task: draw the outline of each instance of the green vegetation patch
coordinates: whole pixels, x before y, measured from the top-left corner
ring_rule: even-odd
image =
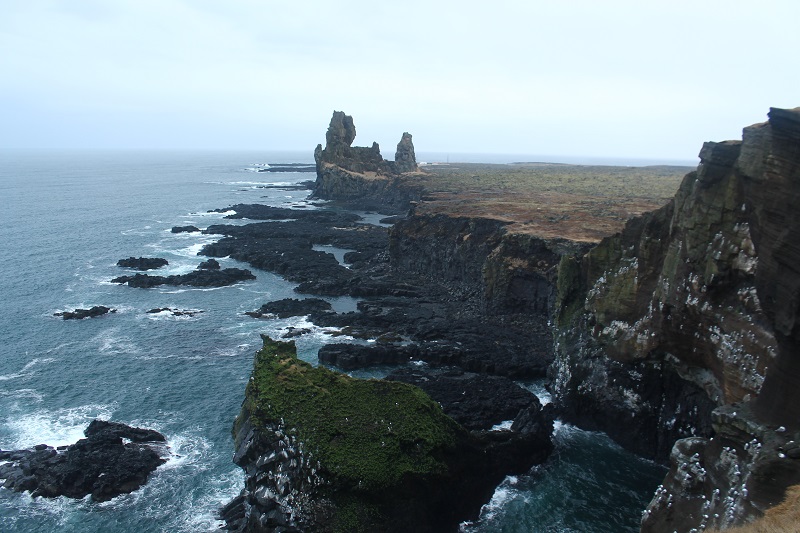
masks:
[[[339,481],[365,491],[379,490],[398,485],[406,475],[424,476],[448,471],[443,455],[455,446],[461,427],[442,412],[441,407],[419,388],[403,383],[375,380],[360,380],[320,367],[315,367],[297,358],[294,342],[279,342],[264,336],[263,348],[256,354],[253,375],[247,390],[248,400],[254,403],[257,423],[283,420],[285,427],[296,432],[308,451]]]

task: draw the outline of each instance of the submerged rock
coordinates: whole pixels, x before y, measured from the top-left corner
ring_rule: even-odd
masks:
[[[153,430],[132,427],[119,423],[94,420],[85,431],[86,438],[74,444],[56,449],[45,445],[39,445],[31,449],[0,452],[0,479],[4,480],[3,487],[19,492],[30,491],[33,496],[53,497],[62,496],[79,499],[91,494],[92,501],[105,501],[137,489],[147,482],[149,475],[160,465],[166,462],[166,440],[163,435]]]
[[[448,416],[421,390],[405,383],[356,379],[299,361],[293,343],[276,342],[264,336],[264,346],[256,356],[243,407],[233,429],[236,446],[234,461],[244,469],[247,476],[242,494],[221,511],[229,529],[236,531],[419,531],[424,532],[455,531],[461,521],[474,517],[506,474],[523,471],[548,451],[527,448],[527,464],[510,464],[506,438],[490,435],[498,432],[470,433]]]
[[[95,318],[110,313],[116,313],[116,310],[105,306],[94,306],[89,309],[78,308],[71,311],[67,311],[54,313],[54,316],[62,317],[64,320],[75,319]]]
[[[139,257],[140,258],[130,257],[126,259],[122,259],[117,262],[117,266],[143,271],[160,268],[169,264],[167,260],[162,258],[155,258]]]

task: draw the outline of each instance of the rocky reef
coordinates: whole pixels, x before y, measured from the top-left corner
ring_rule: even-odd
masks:
[[[96,318],[109,313],[116,313],[116,309],[115,309],[100,305],[102,306],[93,306],[89,309],[77,308],[72,311],[57,312],[53,314],[66,320],[81,320],[87,318]]]
[[[780,502],[787,485],[800,482],[800,464],[794,459],[798,428],[798,378],[800,374],[798,307],[800,300],[800,221],[795,207],[800,193],[800,110],[771,109],[768,122],[744,128],[743,140],[704,144],[697,171],[687,175],[674,199],[662,209],[630,220],[622,232],[606,239],[584,255],[565,256],[559,265],[556,319],[557,356],[551,370],[554,399],[563,417],[584,427],[603,430],[625,446],[645,456],[670,460],[671,470],[644,516],[641,530],[649,532],[698,530],[741,523]]]
[[[221,269],[217,261],[213,259],[202,263],[193,271],[186,274],[163,276],[154,276],[146,274],[136,274],[132,276],[120,276],[111,280],[112,283],[126,284],[131,287],[144,288],[151,288],[163,285],[209,287],[218,287],[230,285],[243,281],[255,279],[251,271],[246,269],[232,268]]]
[[[405,132],[398,143],[394,161],[388,161],[382,158],[377,142],[370,147],[351,146],[357,134],[352,117],[340,111],[334,111],[326,135],[326,146],[318,145],[314,154],[316,163],[317,177],[312,197],[333,200],[360,208],[379,209],[386,211],[403,211],[410,201],[418,199],[422,190],[403,178],[406,174],[417,172],[418,168],[411,135]]]
[[[246,471],[246,481],[243,493],[220,512],[230,531],[455,531],[461,521],[475,516],[481,504],[489,499],[497,483],[508,473],[524,471],[550,453],[549,435],[553,420],[531,403],[518,427],[508,431],[469,431],[442,412],[442,408],[418,387],[394,381],[358,380],[297,359],[294,343],[276,342],[264,336],[264,345],[256,356],[243,407],[233,429],[236,450],[234,461]],[[521,435],[544,439],[541,449],[510,457],[507,444]]]
[[[133,427],[113,422],[94,420],[84,432],[86,437],[74,444],[56,449],[45,445],[39,445],[31,449],[11,451],[0,451],[0,479],[4,480],[4,487],[18,492],[29,491],[34,496],[50,497],[65,496],[72,498],[82,498],[90,494],[93,501],[107,501],[121,494],[130,493],[145,484],[150,474],[160,465],[166,462],[164,456],[168,454],[165,437],[157,431]]]
[[[117,262],[117,266],[143,271],[160,268],[169,264],[167,260],[162,258],[155,258],[139,257],[137,258],[132,256],[126,259],[121,259]]]

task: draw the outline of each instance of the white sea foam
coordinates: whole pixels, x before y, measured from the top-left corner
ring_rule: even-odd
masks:
[[[40,366],[55,361],[55,358],[34,358],[26,364],[24,366],[19,372],[4,375],[0,375],[0,381],[7,381],[28,376],[35,372],[35,368],[38,364]]]
[[[510,430],[513,424],[514,420],[507,420],[493,426],[490,431],[499,431]]]
[[[92,341],[98,344],[98,352],[106,354],[137,354],[141,352],[140,348],[128,336],[119,334],[120,327],[114,327],[105,330],[93,338]]]
[[[492,520],[497,514],[501,512],[510,501],[520,496],[520,492],[516,487],[519,479],[515,476],[507,476],[497,487],[490,501],[482,506],[480,513],[480,521],[484,522]],[[474,522],[465,522],[460,525],[460,531],[464,532],[472,530],[478,524]]]
[[[43,401],[44,395],[40,393],[34,389],[20,389],[16,390],[0,390],[0,396],[13,398],[16,399],[31,399],[35,402],[39,402]]]
[[[138,315],[138,318],[145,318],[149,320],[160,321],[177,321],[196,320],[200,318],[203,312],[202,310],[196,309],[179,309],[181,311],[193,314],[175,314],[169,309],[177,309],[179,308],[171,307],[173,308],[168,308],[157,313],[149,313],[149,312]]]
[[[236,210],[226,210],[228,211],[220,212],[213,211],[209,212],[194,212],[189,214],[188,216],[195,217],[201,216],[204,217],[209,217],[222,218],[226,216],[236,214]]]
[[[58,446],[71,444],[84,437],[83,432],[90,422],[97,418],[106,420],[110,419],[116,407],[114,404],[91,404],[73,408],[66,408],[53,411],[45,409],[40,409],[24,415],[8,418],[3,425],[8,429],[8,437],[0,443],[0,448],[7,449],[24,449],[40,444],[46,444],[52,446]]]
[[[234,468],[229,472],[222,475],[206,484],[207,489],[194,505],[182,509],[179,515],[174,518],[173,531],[188,532],[206,531],[210,532],[219,531],[224,524],[218,517],[219,509],[238,495],[244,485],[245,478],[242,469]]]
[[[208,292],[226,289],[235,286],[227,285],[229,286],[211,287],[194,287],[178,289],[169,289],[162,285],[159,289],[161,293],[166,294],[179,294],[191,291],[204,292]]]

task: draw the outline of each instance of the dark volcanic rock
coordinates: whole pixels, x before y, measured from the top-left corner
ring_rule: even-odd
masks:
[[[187,274],[166,276],[152,276],[144,274],[136,274],[132,276],[123,276],[112,279],[112,283],[127,284],[132,287],[145,288],[150,288],[162,285],[171,285],[178,286],[183,285],[205,287],[217,287],[229,285],[256,278],[250,270],[233,268],[218,270],[196,270]]]
[[[284,318],[308,315],[312,313],[319,313],[330,312],[332,308],[331,304],[324,300],[316,298],[298,299],[292,299],[290,298],[266,303],[258,310],[244,313],[254,318],[271,317]]]
[[[552,424],[545,415],[537,419],[531,408],[520,419],[518,431],[467,431],[448,417],[423,391],[404,383],[374,380],[357,380],[297,360],[293,343],[281,343],[264,338],[264,348],[257,354],[241,412],[234,426],[235,462],[245,470],[246,478],[244,492],[220,512],[232,531],[335,531],[359,528],[364,531],[406,532],[411,531],[427,533],[455,531],[463,520],[476,518],[481,504],[488,501],[497,483],[507,474],[527,471],[532,464],[543,461],[551,449],[549,434]],[[546,443],[537,439],[546,434]]]
[[[116,310],[105,306],[94,306],[89,309],[81,309],[79,308],[72,311],[67,311],[54,313],[54,316],[61,316],[64,320],[73,319],[95,318],[109,313],[116,313]]]
[[[187,232],[189,233],[194,232],[198,232],[201,230],[195,226],[191,225],[187,225],[185,226],[176,226],[172,227],[171,232],[174,233],[180,233]]]
[[[301,211],[295,210],[280,210],[266,206],[238,205],[231,208],[237,210],[237,215],[255,219],[280,220],[285,222],[262,222],[239,226],[215,225],[208,228],[205,233],[227,235],[218,241],[205,246],[200,253],[207,256],[218,257],[228,256],[258,268],[284,276],[287,280],[301,282],[298,292],[335,296],[342,295],[355,295],[370,285],[354,271],[340,264],[332,254],[312,249],[316,245],[332,245],[342,248],[359,250],[359,255],[353,258],[359,265],[374,264],[386,264],[385,255],[387,236],[385,228],[355,223],[361,218],[356,215],[329,210]]]
[[[358,215],[348,212],[329,210],[321,210],[300,211],[296,209],[284,208],[255,204],[236,204],[223,209],[213,210],[217,212],[227,212],[233,210],[234,214],[225,215],[226,219],[234,219],[271,220],[282,221],[295,219],[334,226],[350,226],[362,218]],[[214,233],[209,229],[204,233]]]
[[[800,197],[800,108],[792,110],[770,109],[769,122],[744,128],[743,140],[704,143],[697,171],[686,175],[674,199],[661,209],[630,220],[620,234],[606,238],[588,253],[562,259],[558,272],[557,357],[551,371],[554,399],[564,419],[588,428],[604,430],[629,449],[664,460],[669,452],[671,468],[642,521],[643,533],[726,529],[751,520],[781,501],[786,487],[800,483],[800,466],[789,452],[800,438],[800,218],[797,208]]]
[[[168,261],[162,258],[151,258],[141,257],[137,258],[133,257],[129,257],[128,259],[122,259],[117,262],[117,266],[139,270],[143,271],[152,269],[156,269],[169,264]]]
[[[197,268],[199,270],[220,270],[220,265],[218,261],[214,259],[210,259],[200,263]]]
[[[159,433],[152,430],[136,428],[117,423],[94,420],[84,433],[87,437],[72,445],[57,450],[45,445],[39,445],[29,450],[0,451],[0,474],[0,478],[4,479],[4,487],[19,492],[30,491],[33,496],[82,498],[90,494],[93,501],[106,501],[116,496],[136,490],[146,482],[150,473],[166,461],[162,456],[166,454],[165,437]]]
[[[411,201],[419,200],[423,192],[418,185],[403,179],[403,174],[417,169],[411,136],[406,132],[398,145],[395,161],[387,161],[382,158],[378,144],[374,142],[371,147],[351,147],[356,134],[352,117],[335,110],[326,135],[326,146],[318,145],[315,151],[317,178],[312,197],[335,200],[358,209],[374,209],[395,214],[408,210]]]
[[[505,377],[484,375],[455,370],[431,372],[408,368],[402,368],[392,372],[384,379],[409,383],[419,387],[440,403],[445,413],[469,430],[487,430],[504,421],[514,420],[524,410],[529,409],[540,410],[541,406],[537,396]]]
[[[543,377],[552,359],[546,349],[549,344],[547,325],[537,320],[527,320],[523,317],[489,317],[478,315],[458,316],[463,311],[464,301],[449,302],[437,301],[429,297],[393,297],[371,298],[358,303],[358,313],[311,315],[311,320],[319,326],[344,328],[343,332],[358,338],[401,338],[407,341],[400,344],[375,343],[370,345],[330,344],[323,346],[319,352],[320,361],[347,370],[377,365],[398,364],[413,360],[421,360],[436,366],[457,366],[469,371],[504,375],[517,378]]]

